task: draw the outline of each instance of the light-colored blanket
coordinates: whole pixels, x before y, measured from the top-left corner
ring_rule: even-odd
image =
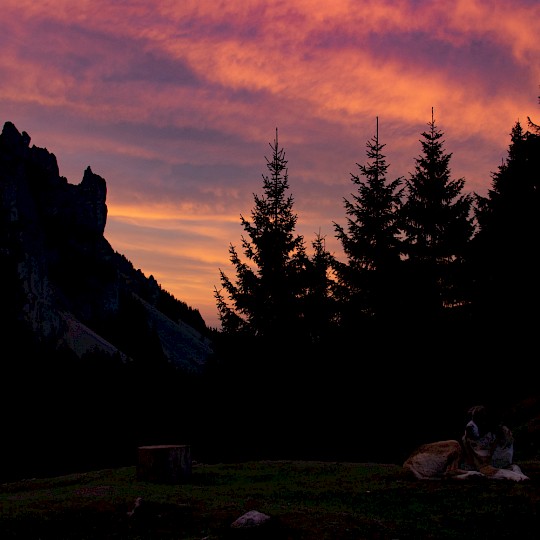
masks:
[[[473,437],[467,431],[463,436],[462,441],[452,440],[441,441],[425,444],[415,449],[403,464],[404,468],[408,470],[418,479],[427,480],[443,479],[447,478],[461,480],[481,477],[499,480],[503,479],[517,481],[529,480],[518,465],[513,462],[513,449],[514,441],[511,431],[505,426],[501,426],[496,433],[489,432],[481,436]]]

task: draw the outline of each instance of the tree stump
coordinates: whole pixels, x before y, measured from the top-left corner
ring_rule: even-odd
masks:
[[[147,481],[157,483],[177,484],[187,479],[191,476],[192,468],[191,449],[189,445],[155,445],[138,447],[137,476],[137,480]]]

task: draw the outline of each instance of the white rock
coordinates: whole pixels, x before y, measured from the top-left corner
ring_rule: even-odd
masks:
[[[261,525],[269,520],[270,516],[260,512],[253,510],[246,513],[240,517],[232,523],[231,527],[236,528],[247,528],[256,527]]]

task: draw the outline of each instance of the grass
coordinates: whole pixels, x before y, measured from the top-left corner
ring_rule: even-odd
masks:
[[[169,485],[137,481],[135,467],[109,469],[45,479],[31,479],[0,485],[0,539],[51,540],[76,539],[155,539],[210,540],[242,538],[287,539],[458,539],[538,539],[540,529],[540,463],[535,461],[519,463],[532,480],[525,483],[483,480],[466,482],[448,481],[418,481],[409,477],[399,465],[385,464],[298,461],[255,461],[236,464],[194,464],[192,477],[183,484]],[[257,510],[272,517],[265,527],[250,531],[230,528],[231,523],[249,510]],[[129,516],[140,496],[141,505]]]

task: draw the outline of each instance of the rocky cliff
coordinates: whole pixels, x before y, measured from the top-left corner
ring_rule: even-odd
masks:
[[[0,139],[0,289],[4,304],[2,311],[4,342],[12,351],[18,345],[12,341],[23,335],[19,330],[23,328],[38,340],[59,349],[68,349],[79,357],[91,353],[117,355],[127,362],[134,359],[169,363],[183,371],[200,372],[212,351],[208,330],[199,312],[162,289],[152,276],[147,277],[122,255],[116,252],[103,236],[107,218],[107,182],[88,167],[78,185],[69,184],[65,177],[60,176],[56,157],[45,148],[30,146],[30,136],[25,132],[20,133],[12,122],[5,122]]]

